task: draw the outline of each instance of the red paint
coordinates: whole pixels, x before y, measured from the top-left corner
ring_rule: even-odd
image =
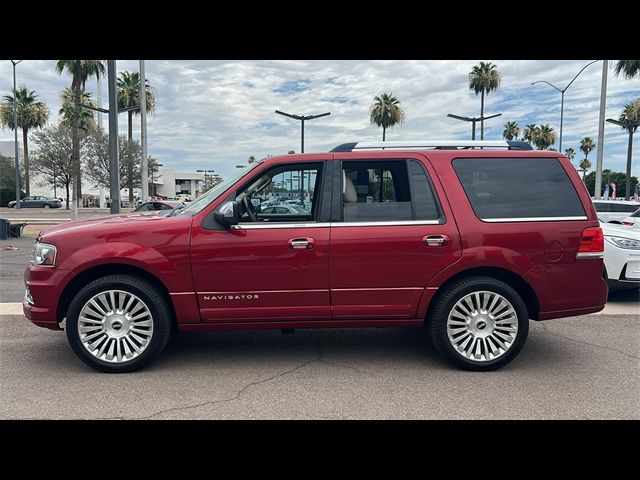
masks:
[[[34,324],[55,329],[62,318],[57,317],[60,297],[76,276],[92,268],[117,264],[124,269],[143,269],[168,290],[178,323],[183,330],[201,331],[226,329],[401,326],[422,325],[431,301],[437,296],[438,288],[454,276],[479,267],[495,267],[519,276],[533,289],[540,307],[539,320],[594,312],[603,309],[608,289],[602,278],[602,259],[575,258],[578,251],[596,247],[598,224],[595,211],[580,177],[564,156],[559,160],[575,186],[589,219],[584,221],[487,223],[477,219],[450,163],[460,152],[445,150],[424,152],[395,151],[299,155],[269,158],[194,217],[164,217],[136,214],[83,220],[44,230],[39,240],[57,245],[57,262],[54,268],[29,266],[25,273],[25,283],[36,300],[36,306],[24,305],[25,314]],[[202,225],[206,217],[240,187],[274,165],[296,162],[369,159],[413,158],[425,165],[446,218],[442,225],[340,226],[246,229],[207,229]],[[555,157],[553,152],[473,150],[464,156]],[[442,238],[441,246],[428,239]]]

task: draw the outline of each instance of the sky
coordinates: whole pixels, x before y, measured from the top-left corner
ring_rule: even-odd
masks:
[[[146,77],[157,92],[156,111],[148,117],[148,152],[166,167],[179,171],[214,170],[225,178],[252,155],[258,158],[300,150],[300,122],[275,114],[275,109],[303,116],[331,112],[329,116],[305,122],[305,152],[325,152],[344,142],[382,140],[382,130],[369,122],[369,108],[375,96],[384,92],[391,93],[399,99],[406,115],[405,122],[387,131],[387,140],[471,139],[471,124],[445,117],[449,113],[464,116],[480,116],[480,97],[468,88],[468,72],[481,60],[284,60],[199,61],[193,60],[149,60],[145,62]],[[521,128],[531,123],[548,123],[559,132],[561,94],[545,84],[530,85],[533,81],[544,80],[563,88],[589,60],[487,60],[496,64],[502,75],[502,86],[485,98],[485,116],[499,113],[503,116],[485,121],[485,139],[501,139],[505,121],[516,121]],[[563,150],[572,146],[577,152],[574,165],[584,157],[579,150],[579,140],[589,135],[597,142],[602,63],[598,62],[586,68],[566,92],[564,106]],[[59,93],[72,82],[69,74],[57,74],[54,60],[25,60],[17,66],[17,84],[36,91],[51,110],[50,125],[58,121]],[[617,119],[624,105],[640,97],[640,81],[615,77],[611,69],[608,79],[606,116]],[[625,172],[628,134],[617,126],[605,123],[604,169]],[[0,94],[9,94],[12,87],[12,68],[10,60],[0,61]],[[138,71],[138,60],[117,60],[117,71]],[[632,175],[640,176],[640,141],[635,140]],[[127,133],[127,115],[119,114],[119,133]],[[108,107],[106,80],[101,85],[102,107]],[[13,131],[0,128],[0,140],[13,140]],[[87,83],[87,89],[96,100],[97,84],[94,78]],[[139,139],[140,119],[134,116],[133,136]],[[595,169],[596,149],[588,155]],[[108,124],[107,115],[103,115],[104,127]]]

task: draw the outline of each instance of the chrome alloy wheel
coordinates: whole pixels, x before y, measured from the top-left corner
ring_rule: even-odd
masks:
[[[153,335],[153,317],[147,305],[138,297],[130,292],[119,290],[107,290],[94,296],[85,303],[81,310],[77,326],[80,340],[85,349],[95,357],[103,361],[114,363],[125,363],[139,356],[148,346]]]
[[[487,362],[500,357],[508,351],[515,341],[518,331],[518,320],[516,312],[511,303],[504,297],[494,292],[486,291],[477,291],[469,294],[460,299],[452,308],[447,319],[447,332],[450,343],[459,354],[467,359],[478,362]]]

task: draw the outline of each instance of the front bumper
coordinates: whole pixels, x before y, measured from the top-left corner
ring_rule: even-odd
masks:
[[[23,300],[23,311],[25,316],[33,323],[38,326],[55,330],[61,330],[58,322],[57,313],[58,305],[64,288],[73,275],[71,271],[48,267],[34,266],[28,266],[25,271],[24,275],[25,291],[25,297]]]

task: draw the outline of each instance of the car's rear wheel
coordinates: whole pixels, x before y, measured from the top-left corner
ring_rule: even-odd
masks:
[[[44,203],[43,208],[47,209],[51,207],[49,204],[45,204]]]
[[[135,371],[145,366],[163,350],[169,338],[171,330],[171,311],[167,299],[151,284],[135,276],[118,274],[103,277],[92,282],[82,288],[69,307],[66,326],[67,337],[73,350],[85,363],[98,370],[115,373]]]
[[[523,346],[527,337],[529,320],[526,305],[518,293],[506,283],[492,277],[475,276],[463,279],[449,286],[439,294],[428,324],[432,341],[439,352],[456,365],[466,370],[483,371],[495,370],[505,365],[515,358]]]

